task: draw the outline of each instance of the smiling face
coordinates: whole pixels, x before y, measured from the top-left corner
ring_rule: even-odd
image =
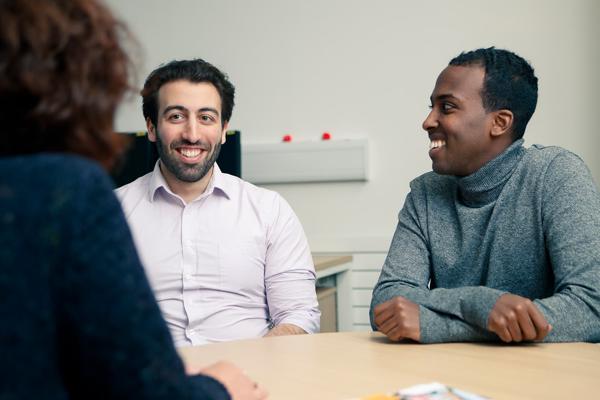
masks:
[[[149,140],[156,142],[161,162],[161,171],[172,189],[182,182],[191,183],[200,182],[204,188],[210,178],[213,166],[218,156],[221,144],[225,142],[227,123],[223,124],[221,118],[221,99],[217,90],[212,84],[204,82],[196,83],[184,80],[179,80],[166,83],[160,89],[158,93],[158,106],[157,127],[148,118],[147,123]]]
[[[432,160],[432,168],[437,173],[446,175],[465,176],[472,174],[510,145],[510,136],[507,132],[512,121],[511,111],[502,110],[489,112],[484,108],[481,95],[486,70],[476,64],[472,66],[448,66],[438,77],[431,99],[431,111],[423,123],[423,129],[429,134],[430,144],[429,156]]]

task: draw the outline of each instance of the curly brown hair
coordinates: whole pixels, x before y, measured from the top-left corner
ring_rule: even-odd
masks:
[[[0,155],[12,155],[42,152],[69,152],[95,159],[107,168],[111,167],[120,151],[119,139],[113,133],[113,121],[116,108],[129,87],[128,79],[131,63],[119,41],[130,35],[127,30],[99,0],[0,0],[0,131]]]

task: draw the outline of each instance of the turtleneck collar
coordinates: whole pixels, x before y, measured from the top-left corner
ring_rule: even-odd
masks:
[[[523,146],[524,140],[520,139],[513,143],[502,153],[487,163],[474,173],[465,177],[457,178],[459,197],[464,204],[470,207],[480,207],[496,200],[510,176],[526,151]]]

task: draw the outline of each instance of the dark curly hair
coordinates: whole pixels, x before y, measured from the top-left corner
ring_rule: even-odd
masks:
[[[111,167],[120,150],[119,140],[113,133],[113,121],[116,108],[129,87],[128,76],[131,66],[129,59],[119,40],[129,36],[126,28],[97,0],[0,0],[0,126],[3,132],[0,147],[0,155],[24,154],[50,151],[76,153],[96,160],[107,168]]]
[[[462,53],[449,62],[450,66],[481,65],[485,70],[485,75],[482,93],[483,106],[488,111],[493,111],[501,109],[507,109],[513,112],[514,118],[512,133],[513,141],[521,138],[524,134],[527,125],[536,108],[538,93],[538,79],[534,74],[534,70],[526,60],[512,52],[506,50],[489,47]]]
[[[166,83],[178,80],[186,80],[194,83],[207,82],[212,84],[217,90],[221,99],[222,125],[228,122],[231,117],[234,104],[235,89],[233,85],[225,74],[211,64],[201,59],[194,59],[190,60],[175,60],[160,66],[150,73],[141,92],[143,99],[143,114],[145,119],[150,119],[154,126],[157,126],[158,110],[158,91]]]

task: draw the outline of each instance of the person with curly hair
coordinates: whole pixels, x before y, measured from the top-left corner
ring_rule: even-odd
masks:
[[[147,280],[119,203],[112,190],[112,183],[105,170],[113,165],[120,149],[112,128],[115,110],[128,88],[129,59],[119,40],[128,36],[125,27],[115,19],[109,10],[97,0],[1,0],[0,5],[0,124],[3,132],[0,144],[0,355],[0,399],[67,399],[265,399],[267,393],[232,363],[221,362],[203,369],[200,374],[188,376],[178,355]]]

